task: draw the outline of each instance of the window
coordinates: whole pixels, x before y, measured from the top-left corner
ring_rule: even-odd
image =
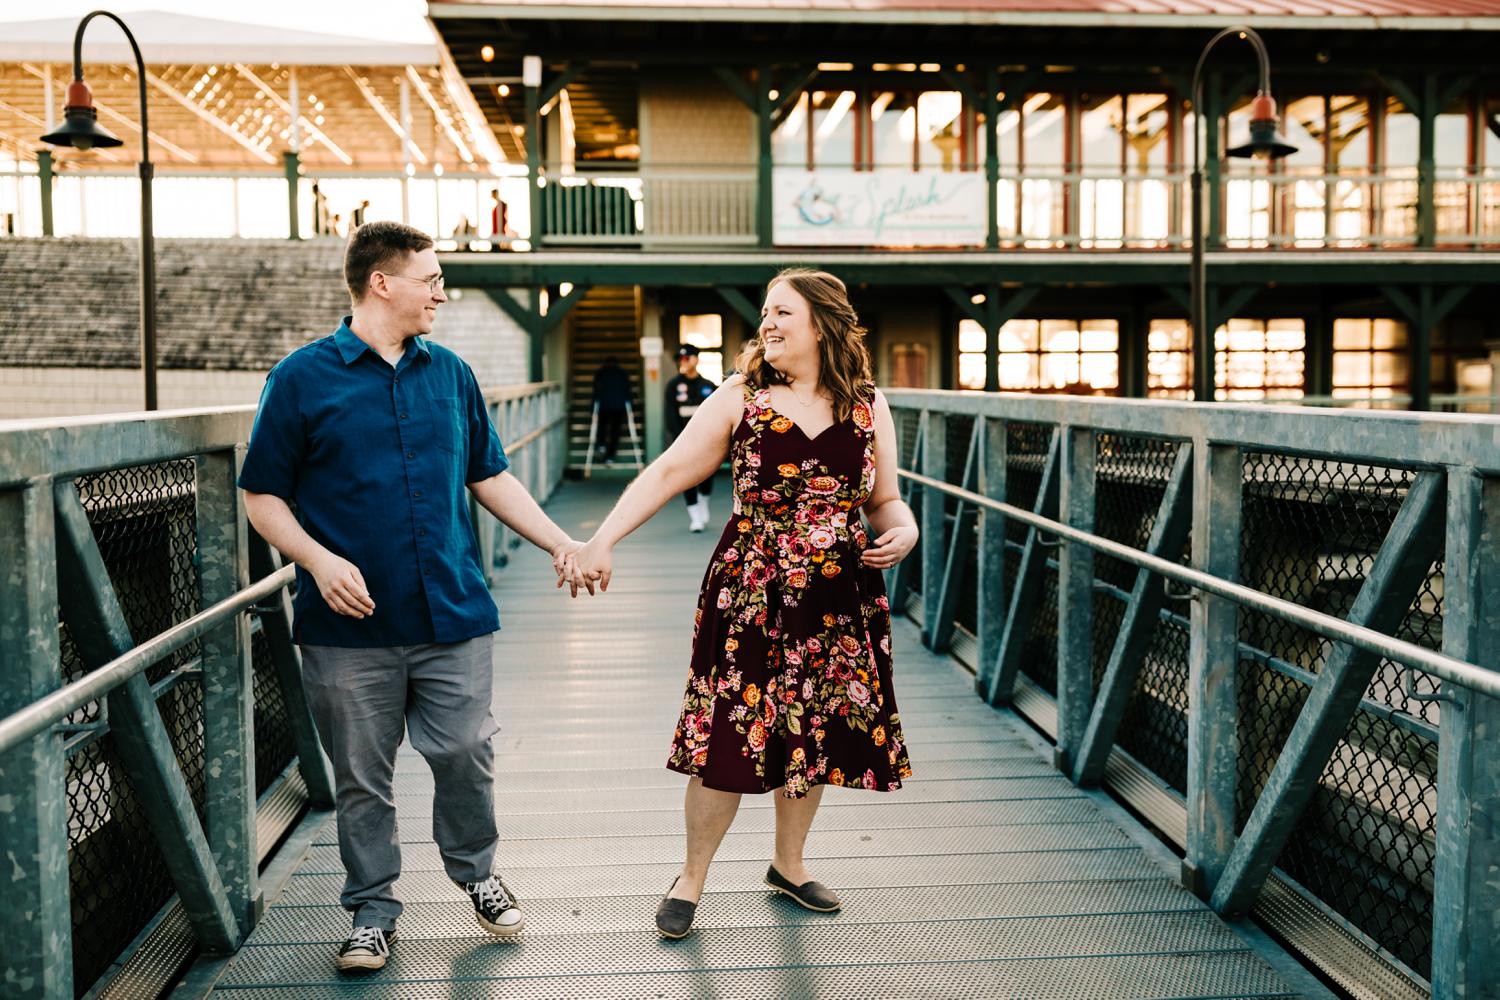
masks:
[[[1404,323],[1386,319],[1340,318],[1334,321],[1333,337],[1334,345],[1332,380],[1334,397],[1354,399],[1377,399],[1407,392],[1409,388],[1409,363],[1407,327]]]
[[[1232,319],[1215,332],[1216,399],[1299,398],[1303,393],[1305,333],[1302,319]],[[1192,352],[1190,327],[1185,319],[1156,319],[1149,325],[1147,363],[1148,396],[1155,398],[1192,399]]]
[[[1001,327],[999,338],[999,388],[1006,391],[1064,391],[1086,393],[1119,389],[1118,322],[1110,319],[1073,320],[1069,319],[1011,320]],[[960,388],[984,388],[984,331],[978,324],[966,319],[960,326]]]
[[[1149,398],[1191,399],[1191,335],[1187,321],[1179,319],[1155,319],[1150,322],[1148,333],[1147,373]]]
[[[679,319],[679,340],[682,345],[691,344],[699,348],[699,374],[716,383],[721,383],[723,378],[723,317],[716,313],[683,315]]]
[[[1304,321],[1300,319],[1232,319],[1215,332],[1215,366],[1216,400],[1231,400],[1275,398],[1299,398],[1303,395],[1305,332]]]
[[[985,360],[986,334],[984,328],[972,319],[961,319],[959,329],[959,360],[958,385],[960,389],[971,390],[984,390],[986,370]]]

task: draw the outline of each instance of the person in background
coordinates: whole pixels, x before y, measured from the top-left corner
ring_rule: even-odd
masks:
[[[612,464],[616,456],[621,433],[626,417],[627,406],[632,398],[632,391],[629,376],[620,365],[617,356],[609,356],[596,372],[593,385],[592,399],[597,411],[598,422],[595,443],[595,456],[608,464]]]
[[[691,344],[683,344],[677,354],[679,374],[668,381],[665,388],[665,424],[672,441],[678,437],[701,404],[713,394],[717,385],[699,373],[699,348]],[[687,489],[683,495],[689,512],[689,530],[696,533],[704,531],[710,519],[709,502],[714,477],[710,475],[705,481]]]
[[[353,210],[351,217],[351,228],[356,229],[365,224],[367,217],[367,213],[370,203],[368,200],[363,200],[358,207]]]

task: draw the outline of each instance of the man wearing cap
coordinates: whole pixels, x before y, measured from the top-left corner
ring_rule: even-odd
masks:
[[[677,352],[679,374],[667,382],[665,389],[665,423],[673,441],[681,433],[696,410],[717,388],[716,384],[698,372],[699,348],[691,344],[683,344]],[[712,477],[694,488],[690,488],[684,493],[689,515],[689,531],[702,533],[709,521],[708,497],[712,487]]]

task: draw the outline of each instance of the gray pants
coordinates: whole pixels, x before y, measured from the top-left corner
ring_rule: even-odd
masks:
[[[491,875],[498,834],[494,816],[492,736],[499,730],[491,712],[493,634],[457,643],[375,648],[301,647],[304,687],[324,749],[333,764],[340,854],[347,876],[340,903],[354,914],[354,925],[392,929],[403,908],[392,889],[401,867],[393,784],[395,756],[405,728],[415,749],[425,758],[434,776],[433,833],[449,877],[458,882],[482,881]]]

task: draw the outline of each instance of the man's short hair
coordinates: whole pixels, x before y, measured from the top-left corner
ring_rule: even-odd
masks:
[[[434,240],[425,233],[411,226],[396,221],[373,221],[359,227],[350,235],[344,259],[344,276],[354,302],[361,301],[367,292],[370,275],[377,270],[383,271],[395,267],[407,254],[421,252],[434,246]]]

